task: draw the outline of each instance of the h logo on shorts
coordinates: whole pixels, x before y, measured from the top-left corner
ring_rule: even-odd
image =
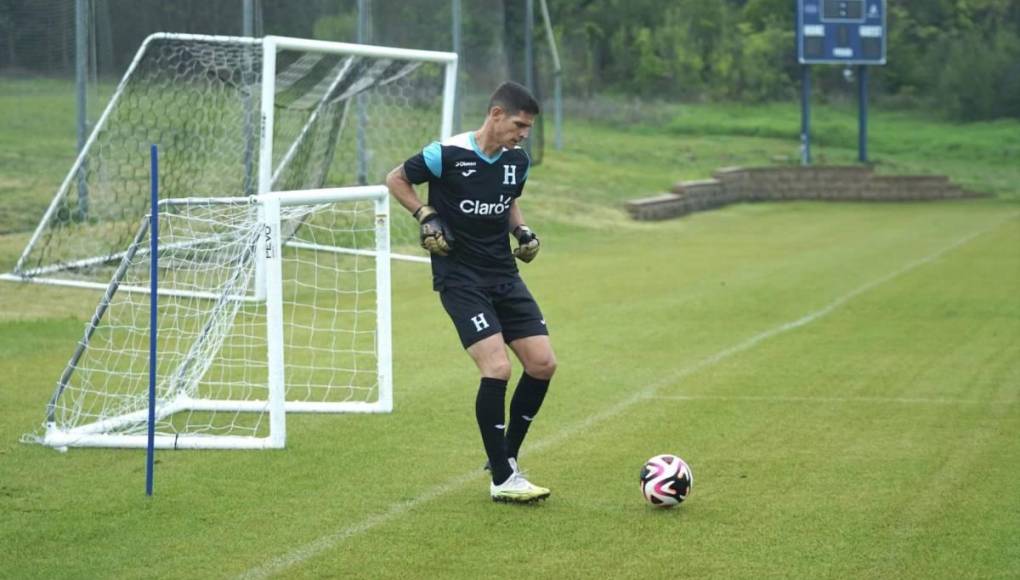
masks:
[[[476,328],[476,332],[480,332],[490,326],[485,318],[484,313],[479,313],[479,314],[471,318],[471,320],[474,324]]]

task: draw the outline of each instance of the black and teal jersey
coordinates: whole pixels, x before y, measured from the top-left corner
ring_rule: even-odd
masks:
[[[530,159],[522,148],[503,149],[493,157],[486,156],[478,147],[473,133],[462,133],[441,142],[433,142],[404,163],[404,172],[412,184],[428,183],[428,204],[435,208],[454,235],[450,256],[432,255],[433,285],[436,290],[452,287],[474,286],[489,287],[513,281],[519,276],[509,243],[509,212],[512,202],[521,195],[530,167]]]

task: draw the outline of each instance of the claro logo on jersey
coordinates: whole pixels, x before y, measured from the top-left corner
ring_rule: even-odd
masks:
[[[492,203],[486,203],[475,200],[464,200],[460,202],[459,206],[462,212],[467,214],[486,215],[502,214],[508,210],[512,201],[510,196],[500,195],[499,201]]]

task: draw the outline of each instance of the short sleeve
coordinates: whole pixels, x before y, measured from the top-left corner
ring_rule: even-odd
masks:
[[[418,184],[441,177],[442,173],[442,152],[441,145],[437,142],[433,142],[426,146],[421,152],[405,161],[404,166],[405,173],[409,181],[413,184]]]
[[[523,194],[523,190],[527,180],[530,172],[531,162],[530,157],[525,149],[521,148],[520,151],[522,152],[525,159],[525,169],[523,177],[517,191],[518,195],[519,196]]]

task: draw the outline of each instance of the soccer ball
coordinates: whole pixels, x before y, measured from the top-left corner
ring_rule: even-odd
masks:
[[[688,465],[680,457],[669,454],[662,454],[651,458],[645,464],[640,473],[641,491],[647,501],[656,507],[669,508],[679,504],[684,501],[691,491],[693,483],[693,475]]]

